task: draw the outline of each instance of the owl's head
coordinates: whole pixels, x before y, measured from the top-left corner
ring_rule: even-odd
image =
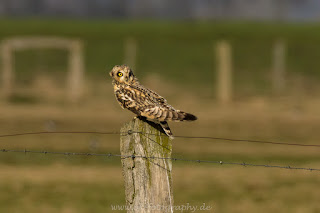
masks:
[[[136,79],[132,71],[129,66],[123,65],[117,65],[115,66],[114,66],[112,70],[111,70],[109,74],[113,79],[114,80],[120,83],[125,83],[129,84],[136,80]]]

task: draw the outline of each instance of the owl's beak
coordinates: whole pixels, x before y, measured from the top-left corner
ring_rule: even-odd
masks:
[[[109,74],[112,78],[113,76],[113,72],[111,71],[110,70]]]

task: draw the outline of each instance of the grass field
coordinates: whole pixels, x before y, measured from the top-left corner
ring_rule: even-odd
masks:
[[[287,45],[287,63],[289,87],[287,93],[296,88],[308,92],[312,92],[320,79],[318,71],[320,52],[317,48],[320,44],[320,25],[316,24],[244,23],[214,22],[190,22],[140,21],[66,20],[52,20],[14,19],[12,20],[0,20],[0,39],[15,36],[61,36],[71,38],[79,38],[83,40],[85,45],[85,60],[87,77],[97,79],[116,64],[123,64],[124,48],[124,40],[128,37],[136,38],[138,46],[136,71],[142,79],[150,74],[161,76],[172,83],[176,83],[194,89],[204,90],[214,82],[215,63],[213,47],[216,40],[225,39],[232,43],[235,74],[235,86],[238,98],[257,95],[268,95],[272,92],[270,83],[272,63],[272,46],[276,40],[283,39]],[[34,80],[33,76],[43,73],[50,74],[61,82],[67,66],[66,52],[57,50],[31,50],[16,52],[16,62],[17,78],[20,83],[29,84]],[[203,97],[212,96],[212,93],[204,93]]]
[[[132,113],[122,110],[115,101],[110,80],[107,73],[114,64],[122,63],[124,38],[134,36],[138,42],[137,74],[142,83],[160,93],[176,108],[196,114],[200,120],[195,122],[170,124],[174,135],[203,136],[271,141],[287,143],[319,144],[320,136],[319,130],[320,116],[319,85],[320,75],[318,71],[319,64],[320,24],[220,23],[117,21],[23,20],[12,20],[0,20],[0,39],[15,36],[49,35],[83,39],[85,43],[86,85],[85,95],[79,104],[67,104],[64,98],[65,93],[64,84],[67,62],[67,52],[55,50],[22,51],[16,53],[17,87],[9,102],[0,101],[0,134],[41,131],[91,131],[118,132],[122,125],[133,117]],[[124,205],[124,186],[122,178],[120,159],[102,157],[0,152],[0,212],[30,212],[67,213],[112,212],[111,205]],[[320,173],[307,171],[184,162],[173,162],[173,188],[175,205],[193,205],[200,206],[204,203],[212,208],[209,212],[235,213],[260,212],[320,213],[319,196]],[[192,159],[302,167],[320,168],[319,148],[313,147],[274,145],[216,140],[176,138],[173,142],[173,157]],[[0,150],[5,149],[72,152],[119,153],[119,135],[75,134],[45,134],[0,138]],[[234,47],[234,61],[235,75],[234,79],[235,101],[228,105],[220,105],[215,99],[213,43],[219,39],[229,39]],[[282,37],[288,44],[287,73],[288,85],[286,93],[281,96],[271,96],[270,76],[272,43]]]
[[[0,187],[0,212],[113,212],[110,205],[124,205],[124,187],[122,179],[120,159],[102,157],[50,155],[25,153],[0,153],[1,164]],[[174,200],[176,205],[191,205],[200,206],[204,203],[212,208],[212,212],[319,212],[318,198],[319,172],[209,164],[185,163],[177,161],[173,163]],[[189,111],[196,112],[200,119],[195,123],[171,124],[175,135],[207,136],[252,139],[308,144],[318,144],[320,136],[316,130],[320,120],[316,115],[318,103],[314,101],[293,107],[284,103],[273,104],[252,102],[240,103],[233,107],[228,108],[216,106],[213,101],[201,106],[202,111],[197,111],[195,106],[189,106]],[[50,127],[57,131],[118,131],[122,125],[132,117],[131,113],[123,111],[113,102],[107,101],[114,98],[108,91],[105,102],[97,104],[86,104],[74,110],[74,106],[54,106],[50,104],[1,105],[1,120],[0,124],[1,134],[20,132],[45,131]],[[253,144],[244,142],[227,142],[176,138],[173,143],[173,156],[178,158],[212,160],[220,160],[230,162],[249,163],[318,168],[320,167],[320,160],[318,148],[312,147],[295,147],[276,145]],[[119,135],[97,135],[93,134],[79,135],[56,135],[35,135],[7,138],[1,138],[1,149],[20,149],[74,152],[119,153]],[[298,112],[295,107],[300,107]]]

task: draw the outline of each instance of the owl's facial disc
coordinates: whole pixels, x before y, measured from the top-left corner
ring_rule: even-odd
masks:
[[[117,65],[118,66],[113,67],[112,71],[109,73],[112,78],[120,83],[129,83],[133,81],[134,79],[134,78],[133,74],[131,70],[128,66],[122,65],[121,66]]]
[[[119,81],[119,77],[120,79],[123,75],[123,72],[121,71],[122,69],[122,67],[118,65],[114,66],[113,68],[109,73],[109,74],[114,80]],[[121,72],[122,74],[120,74]]]

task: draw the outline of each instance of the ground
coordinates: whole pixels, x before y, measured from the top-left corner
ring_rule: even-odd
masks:
[[[177,22],[85,20],[51,20],[21,19],[7,20],[1,19],[0,24],[0,39],[15,36],[32,36],[36,35],[57,36],[83,39],[85,49],[85,93],[79,103],[71,104],[66,100],[67,52],[58,50],[29,50],[15,53],[16,86],[13,97],[6,101],[0,98],[0,135],[13,133],[43,131],[85,131],[118,132],[123,125],[134,117],[133,113],[121,109],[115,101],[108,72],[114,65],[123,63],[124,42],[129,36],[137,40],[138,48],[135,73],[144,85],[156,91],[167,99],[169,103],[178,109],[195,114],[200,120],[186,123],[169,123],[175,136],[207,136],[226,138],[245,139],[305,144],[319,144],[320,139],[319,126],[320,121],[319,74],[320,24],[248,23],[210,22]],[[124,189],[120,159],[115,157],[85,156],[0,152],[0,212],[32,212],[65,213],[112,212],[111,205],[124,205]],[[236,213],[262,212],[319,213],[319,172],[233,165],[186,162],[175,161],[173,165],[173,188],[175,205],[212,206],[209,212]],[[173,142],[173,158],[192,159],[314,168],[320,168],[319,147],[292,146],[205,139],[192,139],[176,137]],[[69,152],[119,153],[119,135],[83,134],[43,134],[0,138],[0,150],[5,149]],[[230,41],[233,49],[233,83],[234,95],[233,102],[225,105],[219,103],[216,98],[216,64],[214,50],[216,42],[222,39]],[[280,37],[287,45],[286,68],[286,88],[281,94],[274,94],[272,88],[272,46]]]
[[[0,152],[2,174],[0,184],[1,191],[0,210],[6,212],[81,212],[111,212],[111,205],[124,205],[124,188],[121,171],[120,159],[115,157],[110,158],[93,156],[73,156]],[[173,162],[173,187],[175,204],[200,206],[204,203],[217,212],[319,212],[318,198],[320,194],[316,189],[319,184],[319,172],[301,171],[271,168],[247,167],[240,166],[184,162]],[[316,114],[318,102],[312,99],[302,104],[284,102],[275,104],[263,99],[255,99],[244,103],[238,102],[228,106],[221,106],[214,101],[208,101],[202,104],[200,112],[195,105],[185,105],[182,99],[173,104],[184,106],[199,117],[199,121],[187,123],[172,123],[171,127],[175,135],[208,136],[242,139],[253,139],[292,143],[317,144],[320,136],[316,130],[320,119]],[[70,105],[38,104],[1,105],[1,134],[38,131],[92,131],[119,132],[121,126],[134,116],[131,112],[122,110],[117,104],[111,92],[106,92],[104,101],[92,101],[81,106]],[[301,147],[201,139],[186,139],[177,137],[173,142],[173,156],[178,158],[250,163],[318,168],[320,167],[320,160],[317,147]],[[1,149],[21,149],[72,152],[119,153],[119,135],[73,134],[51,135],[35,135],[1,138]]]

